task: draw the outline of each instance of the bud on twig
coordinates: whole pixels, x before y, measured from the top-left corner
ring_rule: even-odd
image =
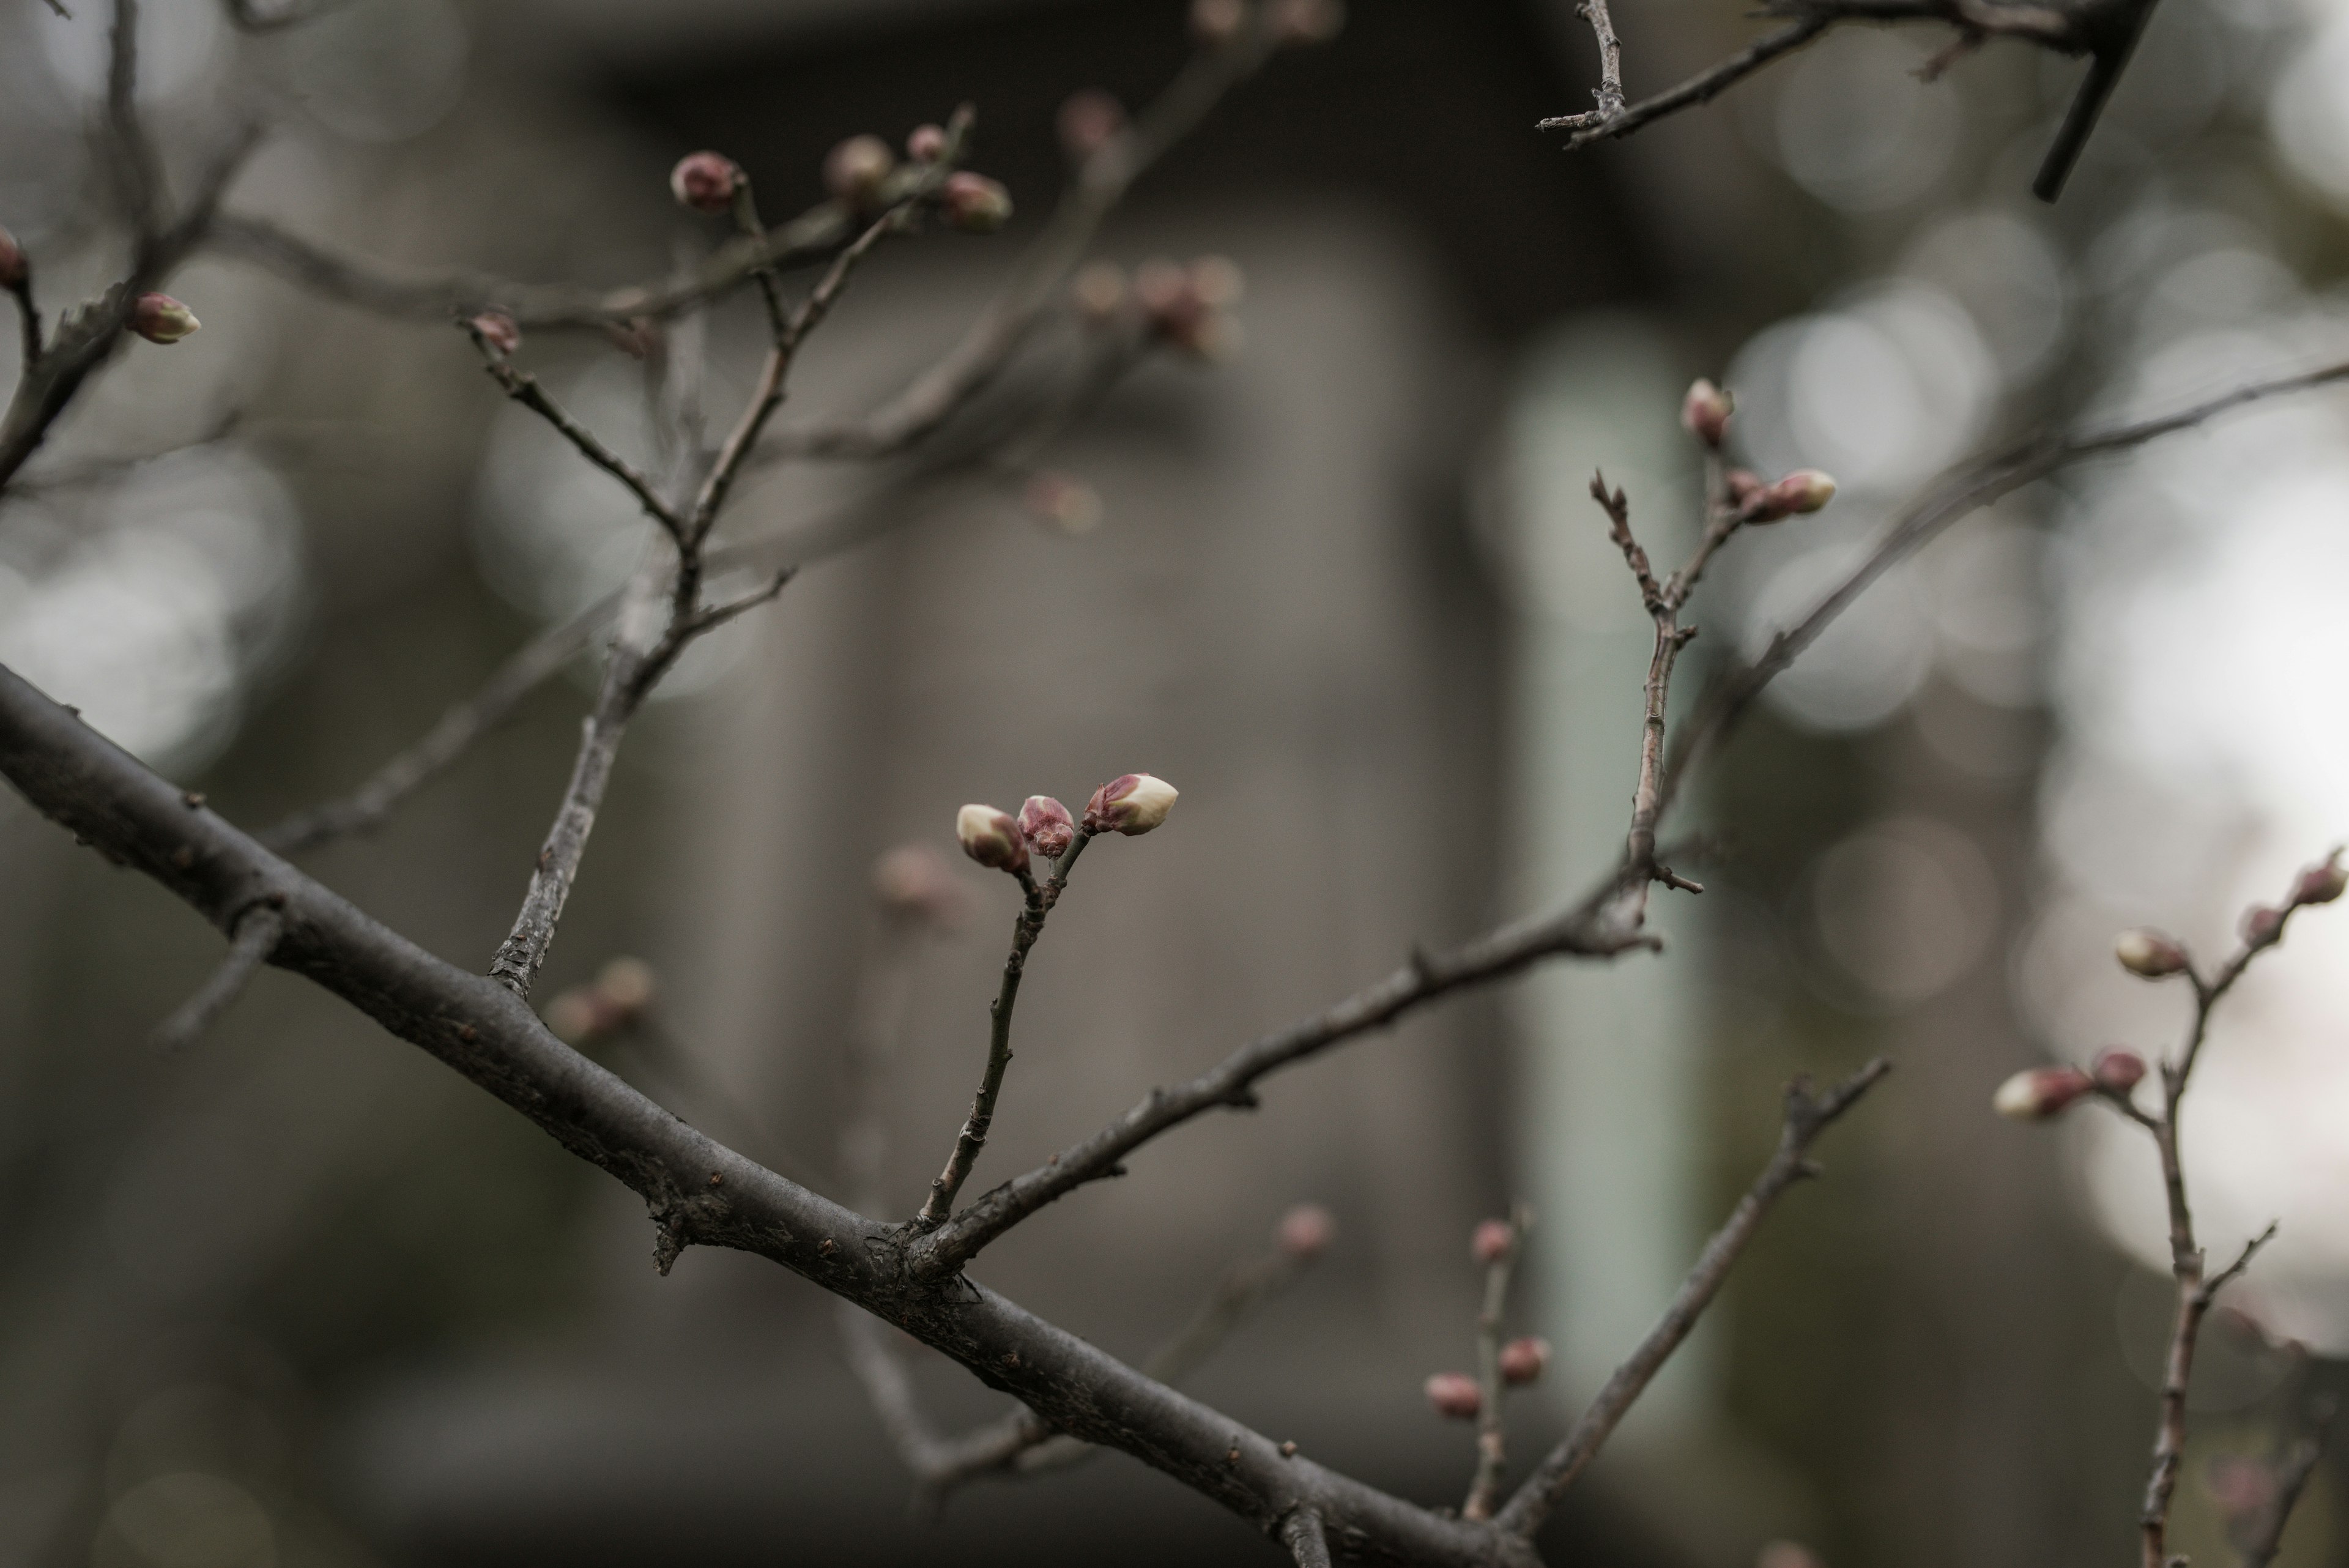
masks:
[[[2061,1113],[2091,1090],[2092,1082],[2087,1074],[2074,1066],[2029,1069],[2015,1074],[2002,1084],[1993,1096],[1993,1108],[1999,1115],[2021,1121],[2046,1120]]]
[[[1551,1347],[1547,1340],[1537,1336],[1526,1336],[1512,1340],[1503,1346],[1498,1355],[1498,1369],[1504,1383],[1513,1386],[1523,1386],[1537,1381],[1545,1371],[1551,1354]]]
[[[1127,122],[1127,112],[1116,98],[1103,89],[1090,87],[1071,94],[1061,105],[1056,117],[1056,129],[1062,149],[1072,161],[1082,161],[1122,133]]]
[[[590,983],[567,989],[551,1001],[543,1016],[550,1030],[568,1044],[580,1044],[611,1035],[639,1022],[657,994],[657,978],[651,967],[640,959],[623,956],[607,961]]]
[[[1700,379],[1692,383],[1684,398],[1681,417],[1682,427],[1710,448],[1717,450],[1721,446],[1733,405],[1731,397],[1707,379]]]
[[[1723,472],[1723,483],[1733,504],[1742,511],[1764,486],[1760,478],[1750,471],[1740,468],[1732,468]]]
[[[2149,928],[2139,928],[2124,932],[2116,941],[2116,956],[2124,968],[2143,978],[2158,979],[2187,971],[2190,961],[2183,946],[2163,933]]]
[[[522,339],[518,326],[511,316],[502,311],[492,310],[471,317],[465,325],[478,338],[502,357],[509,357],[517,351]]]
[[[29,265],[21,245],[7,230],[0,227],[0,287],[14,291],[24,287],[29,276]]]
[[[823,173],[824,187],[833,196],[860,210],[872,206],[895,164],[895,157],[887,144],[875,135],[859,134],[838,142],[825,157]]]
[[[1341,0],[1269,0],[1277,8],[1277,21],[1280,40],[1285,44],[1320,44],[1333,39],[1342,29],[1346,15]]]
[[[129,324],[132,331],[148,341],[160,345],[174,344],[199,330],[200,321],[186,306],[170,296],[159,293],[148,293],[140,296],[133,306]]]
[[[1515,1248],[1515,1231],[1506,1220],[1496,1219],[1489,1219],[1478,1223],[1472,1234],[1472,1256],[1478,1264],[1489,1266],[1507,1257]]]
[[[964,911],[965,891],[941,856],[924,844],[906,844],[885,852],[874,863],[873,877],[874,894],[883,909],[895,917],[944,929],[957,926]]]
[[[2295,906],[2325,904],[2337,900],[2349,888],[2349,872],[2340,864],[2343,851],[2336,849],[2324,862],[2304,868],[2294,882],[2290,901]]]
[[[1300,1262],[1311,1261],[1325,1251],[1334,1240],[1335,1223],[1331,1213],[1321,1205],[1309,1203],[1296,1206],[1284,1214],[1276,1228],[1276,1243],[1280,1252],[1290,1259]]]
[[[1244,0],[1194,0],[1190,16],[1191,31],[1200,42],[1213,46],[1221,46],[1236,36],[1246,18]]]
[[[1464,1373],[1447,1372],[1431,1376],[1424,1384],[1424,1391],[1429,1403],[1439,1415],[1452,1419],[1469,1420],[1477,1417],[1482,1407],[1481,1391],[1475,1379]]]
[[[957,836],[966,854],[980,865],[1014,873],[1025,870],[1030,855],[1016,821],[1009,815],[983,804],[968,804],[960,808],[957,819]]]
[[[727,213],[747,181],[742,171],[731,159],[710,150],[686,155],[673,168],[669,183],[674,197],[682,206],[707,214]]]
[[[1132,836],[1150,832],[1164,821],[1179,794],[1167,783],[1150,774],[1128,774],[1100,786],[1090,799],[1084,819],[1086,826],[1092,832],[1113,831]]]
[[[1070,811],[1060,802],[1052,797],[1036,795],[1027,798],[1017,820],[1022,837],[1033,853],[1054,860],[1066,851],[1074,836],[1075,824]]]
[[[964,170],[947,177],[941,191],[941,206],[948,225],[961,232],[984,234],[999,231],[1011,217],[1013,204],[1007,190],[999,182]]]
[[[2267,906],[2253,906],[2244,915],[2241,924],[2242,936],[2247,944],[2255,948],[2271,945],[2279,940],[2286,919],[2287,910]]]
[[[2096,1085],[2106,1090],[2126,1094],[2145,1077],[2148,1067],[2142,1057],[2127,1048],[2115,1046],[2100,1050],[2092,1060],[2090,1071]]]
[[[945,130],[937,125],[926,123],[916,127],[906,138],[905,150],[908,160],[922,163],[934,163],[945,156],[948,145]]]
[[[1803,469],[1788,474],[1775,482],[1750,492],[1741,503],[1741,515],[1749,525],[1771,523],[1793,514],[1815,513],[1824,507],[1837,493],[1836,481],[1819,470]]]

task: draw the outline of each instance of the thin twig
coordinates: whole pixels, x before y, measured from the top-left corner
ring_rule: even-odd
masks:
[[[243,992],[275,950],[284,929],[283,917],[275,908],[264,904],[249,909],[237,920],[229,951],[206,981],[154,1031],[150,1042],[160,1052],[175,1053],[193,1045]]]
[[[2331,1397],[2321,1397],[2309,1403],[2305,1428],[2271,1465],[2275,1492],[2240,1549],[2240,1568],[2268,1568],[2280,1552],[2283,1532],[2321,1459],[2337,1407]]]
[[[1565,148],[1570,151],[1599,140],[1623,137],[1683,109],[1703,103],[1779,57],[1803,47],[1834,25],[1835,17],[1810,15],[1761,38],[1739,53],[1666,91],[1608,114],[1601,110],[1556,117],[1539,121],[1537,129],[1570,130]]]
[[[140,249],[152,245],[162,225],[162,192],[156,152],[137,111],[139,0],[115,0],[110,42],[107,89],[108,151],[111,171]]]
[[[1816,1137],[1891,1069],[1889,1062],[1879,1057],[1823,1096],[1813,1095],[1807,1079],[1797,1078],[1786,1088],[1785,1121],[1777,1150],[1722,1229],[1711,1239],[1662,1316],[1631,1356],[1614,1374],[1572,1428],[1515,1493],[1495,1520],[1499,1529],[1529,1540],[1611,1435],[1619,1422],[1691,1330],[1758,1230],[1776,1199],[1795,1183],[1818,1173],[1807,1152]]]
[[[686,529],[683,519],[659,493],[648,476],[621,457],[554,400],[533,376],[516,370],[507,355],[487,340],[480,328],[468,322],[466,329],[484,357],[484,369],[513,400],[540,416],[591,463],[618,480],[681,548],[684,545]]]
[[[1506,1386],[1501,1371],[1501,1337],[1507,1294],[1517,1258],[1531,1224],[1531,1208],[1521,1203],[1514,1207],[1508,1220],[1508,1245],[1488,1264],[1477,1325],[1478,1383],[1480,1395],[1476,1469],[1461,1516],[1479,1520],[1490,1518],[1499,1502],[1506,1470],[1506,1424],[1503,1407]]]
[[[1297,1568],[1330,1568],[1332,1559],[1320,1514],[1310,1506],[1302,1506],[1290,1513],[1281,1527],[1281,1540],[1290,1552]]]

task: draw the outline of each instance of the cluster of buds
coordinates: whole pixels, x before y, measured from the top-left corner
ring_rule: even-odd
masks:
[[[1129,836],[1148,833],[1164,823],[1179,795],[1174,785],[1147,774],[1127,774],[1099,786],[1090,798],[1082,822],[1088,833],[1116,832]]]
[[[895,169],[896,158],[888,144],[877,136],[861,133],[840,141],[827,154],[823,166],[823,182],[829,194],[861,213],[877,207],[889,178]]]
[[[998,181],[966,171],[959,171],[948,176],[940,191],[940,208],[947,225],[960,232],[981,234],[996,233],[1009,222],[1014,209],[1008,190]]]
[[[159,345],[174,344],[194,334],[202,325],[186,305],[167,295],[152,292],[140,295],[134,302],[129,322],[130,330],[144,339]]]
[[[2125,970],[2144,979],[2157,980],[2189,971],[2191,960],[2183,946],[2166,934],[2149,928],[2140,928],[2123,932],[2116,942],[2116,956]]]
[[[1185,266],[1162,258],[1146,262],[1135,270],[1131,292],[1152,336],[1205,361],[1223,361],[1234,357],[1240,346],[1239,327],[1229,313],[1244,293],[1245,279],[1238,266],[1225,257],[1206,255]]]
[[[1071,94],[1061,106],[1056,118],[1056,131],[1064,152],[1072,162],[1083,162],[1123,133],[1129,120],[1123,105],[1106,90],[1091,87]]]
[[[720,215],[730,211],[739,194],[748,186],[748,178],[739,165],[724,155],[710,150],[688,154],[674,166],[669,182],[672,193],[680,205],[703,214]]]
[[[24,289],[29,278],[29,262],[20,244],[7,230],[0,227],[0,287],[14,291]]]
[[[550,1030],[564,1042],[577,1046],[610,1037],[637,1023],[653,1001],[657,988],[651,966],[634,957],[616,957],[605,963],[591,982],[561,992],[547,1006],[543,1017]]]
[[[519,327],[512,316],[501,310],[488,310],[470,317],[464,325],[479,342],[502,358],[510,357],[518,350],[522,338]]]
[[[912,924],[948,930],[959,923],[965,911],[966,893],[943,857],[924,844],[905,844],[886,851],[876,859],[871,876],[875,900],[890,917]]]
[[[1728,422],[1733,409],[1733,398],[1708,379],[1699,379],[1692,384],[1684,397],[1681,418],[1683,428],[1711,450],[1717,452],[1723,445]]]
[[[1816,469],[1799,469],[1775,482],[1764,482],[1745,469],[1730,469],[1723,477],[1741,521],[1750,525],[1767,524],[1795,514],[1815,513],[1826,506],[1837,493],[1837,482],[1830,476]]]
[[[1329,1210],[1318,1204],[1306,1203],[1292,1208],[1284,1214],[1275,1229],[1276,1248],[1285,1257],[1299,1262],[1312,1262],[1328,1250],[1335,1236],[1335,1220]]]
[[[2341,864],[2344,850],[2336,849],[2325,861],[2304,868],[2297,877],[2283,907],[2255,906],[2246,912],[2240,928],[2245,942],[2252,948],[2264,948],[2280,940],[2286,919],[2294,909],[2336,901],[2349,887],[2349,873]]]

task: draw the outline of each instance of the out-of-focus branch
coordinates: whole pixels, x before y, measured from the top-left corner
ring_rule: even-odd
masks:
[[[299,26],[338,8],[347,0],[290,0],[274,7],[263,5],[262,0],[224,0],[224,8],[233,26],[249,35],[265,35]]]
[[[272,954],[283,932],[283,919],[275,909],[264,903],[247,911],[236,920],[230,950],[204,984],[155,1030],[151,1042],[160,1051],[175,1052],[193,1044],[239,996]]]
[[[1715,1295],[1778,1197],[1797,1182],[1819,1172],[1807,1155],[1816,1137],[1891,1069],[1889,1062],[1879,1057],[1824,1095],[1814,1095],[1807,1079],[1798,1078],[1786,1088],[1785,1120],[1778,1148],[1723,1227],[1709,1241],[1665,1313],[1631,1356],[1616,1371],[1577,1423],[1511,1498],[1494,1521],[1499,1529],[1529,1540],[1599,1449]]]
[[[138,115],[136,101],[138,76],[138,0],[115,0],[107,84],[107,151],[109,166],[138,245],[142,251],[154,244],[162,224],[160,179],[156,151]]]
[[[2283,1532],[2321,1459],[2338,1407],[2330,1397],[2322,1397],[2308,1403],[2304,1428],[2267,1467],[2272,1491],[2257,1511],[2239,1545],[2240,1568],[2270,1568],[2280,1551]]]

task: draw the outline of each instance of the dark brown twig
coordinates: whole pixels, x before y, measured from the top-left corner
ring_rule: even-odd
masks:
[[[1816,1137],[1891,1069],[1889,1062],[1879,1057],[1823,1096],[1814,1095],[1806,1079],[1797,1078],[1785,1091],[1785,1122],[1777,1150],[1723,1228],[1711,1239],[1662,1316],[1631,1356],[1617,1370],[1576,1424],[1502,1509],[1495,1521],[1501,1530],[1529,1540],[1599,1449],[1715,1295],[1778,1197],[1797,1182],[1818,1173],[1807,1154]]]

